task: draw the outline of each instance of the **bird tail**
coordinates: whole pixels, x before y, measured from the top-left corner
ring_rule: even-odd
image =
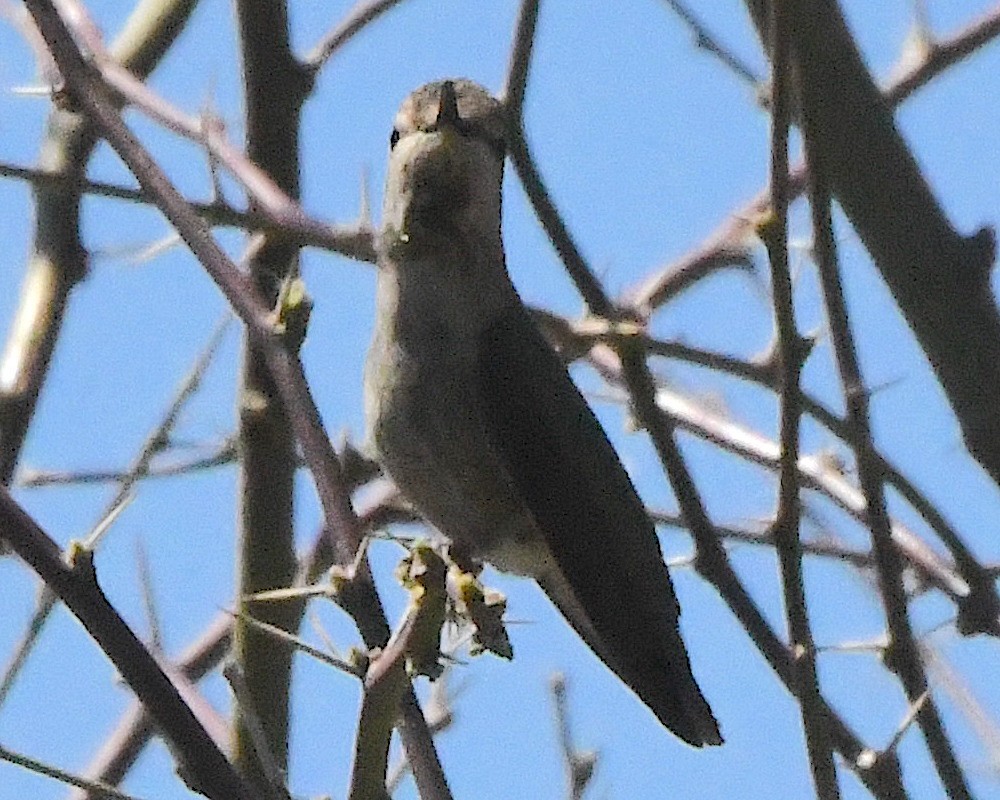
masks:
[[[567,582],[554,570],[536,579],[544,592],[586,643],[608,668],[612,670],[651,711],[666,728],[691,746],[721,745],[723,741],[717,722],[692,673],[687,653],[676,624],[676,618],[668,622],[658,615],[659,620],[666,622],[643,630],[631,620],[621,619],[622,636],[616,636],[617,641],[607,641],[599,632]]]

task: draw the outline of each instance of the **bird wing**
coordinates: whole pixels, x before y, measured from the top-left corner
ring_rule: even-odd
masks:
[[[478,352],[477,388],[490,440],[545,538],[558,571],[537,577],[541,586],[597,655],[637,694],[667,728],[694,746],[722,743],[716,720],[694,679],[678,626],[679,608],[652,523],[604,431],[554,351],[548,346],[524,306],[511,307],[481,334]]]

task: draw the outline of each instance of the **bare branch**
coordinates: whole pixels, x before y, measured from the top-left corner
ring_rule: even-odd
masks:
[[[335,54],[342,47],[364,28],[383,14],[399,4],[400,0],[361,0],[336,27],[321,40],[303,60],[302,65],[305,70],[313,75],[318,72]]]
[[[814,787],[819,798],[833,800],[840,797],[818,679],[815,646],[810,627],[807,599],[802,569],[802,549],[800,543],[801,506],[798,462],[800,449],[799,427],[802,410],[800,379],[802,367],[809,352],[809,344],[799,335],[796,323],[791,273],[788,261],[788,140],[793,98],[789,54],[791,18],[785,0],[772,0],[770,21],[772,53],[772,117],[770,165],[771,218],[759,228],[768,253],[772,278],[772,298],[777,329],[777,350],[780,385],[779,395],[780,437],[779,497],[774,526],[774,542],[778,556],[791,655],[796,672],[796,685]]]
[[[917,717],[939,776],[951,798],[972,798],[932,698],[928,694],[927,678],[909,619],[900,558],[892,542],[891,524],[885,504],[883,480],[876,461],[869,421],[868,395],[861,375],[845,302],[842,294],[830,208],[831,198],[827,182],[828,154],[815,144],[816,127],[824,124],[822,116],[816,114],[809,93],[804,92],[803,121],[807,156],[810,166],[809,198],[813,221],[814,249],[849,420],[855,433],[853,442],[878,571],[881,593],[889,628],[890,648],[885,658],[887,665],[899,676],[911,705],[921,708]],[[802,41],[795,40],[792,49],[801,56]],[[810,22],[799,16],[797,30]]]
[[[722,44],[697,17],[691,9],[682,0],[663,0],[693,33],[696,47],[703,49],[716,58],[739,79],[752,87],[757,87],[761,84],[761,80],[748,65]]]
[[[509,117],[520,126],[523,120],[523,105],[535,38],[537,21],[541,0],[522,0],[503,95]]]

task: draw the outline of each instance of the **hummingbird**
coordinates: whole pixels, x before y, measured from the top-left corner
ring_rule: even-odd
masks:
[[[461,551],[502,571],[533,578],[587,645],[672,733],[694,747],[722,744],[718,724],[693,675],[679,627],[680,610],[652,522],[604,430],[527,310],[507,272],[501,233],[501,197],[508,126],[505,105],[473,81],[458,79],[429,83],[411,93],[399,108],[392,131],[378,252],[375,329],[365,368],[366,435],[385,471],[424,518]]]

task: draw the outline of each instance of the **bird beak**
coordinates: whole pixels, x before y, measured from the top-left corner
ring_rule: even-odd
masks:
[[[460,121],[454,85],[452,81],[444,81],[441,88],[438,111],[435,126],[439,128],[446,126],[455,128]]]

